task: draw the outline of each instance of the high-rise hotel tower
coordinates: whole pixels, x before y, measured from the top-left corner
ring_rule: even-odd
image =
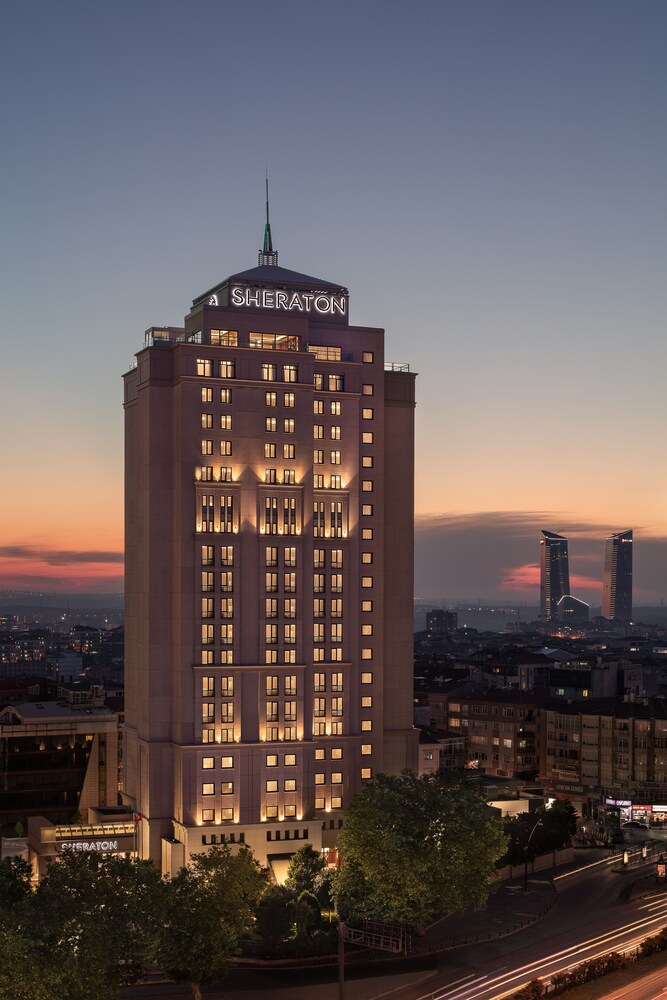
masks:
[[[385,366],[383,329],[350,326],[347,288],[278,266],[267,218],[265,240],[258,267],[233,275],[195,299],[183,328],[150,328],[133,368],[125,374],[126,468],[126,799],[139,816],[138,853],[159,860],[167,873],[216,842],[248,843],[261,861],[293,851],[306,839],[322,850],[334,844],[345,806],[366,777],[416,766],[416,739],[412,724],[413,499],[414,377],[405,366]]]
[[[628,622],[632,621],[633,539],[633,530],[610,535],[606,542],[602,605],[601,613],[604,618],[621,622]]]
[[[561,598],[570,594],[568,547],[568,541],[566,537],[550,531],[542,530],[540,542],[540,615],[544,622],[555,621],[558,617],[558,604]]]

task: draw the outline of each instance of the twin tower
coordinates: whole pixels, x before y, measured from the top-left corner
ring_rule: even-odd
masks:
[[[579,621],[588,619],[588,606],[570,595],[568,540],[564,535],[542,530],[540,544],[540,613],[542,621]],[[631,529],[608,537],[606,547],[601,614],[603,618],[619,622],[630,622],[632,618],[632,551],[633,533]]]

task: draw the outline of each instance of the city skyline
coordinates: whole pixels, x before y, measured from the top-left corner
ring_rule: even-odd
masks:
[[[605,537],[632,524],[635,531],[634,603],[658,603],[665,595],[667,475],[657,461],[667,411],[661,384],[664,314],[665,206],[663,190],[666,8],[658,2],[563,4],[549,10],[526,3],[457,3],[416,10],[400,3],[341,4],[345,29],[311,6],[252,3],[253,32],[236,31],[232,50],[222,7],[201,1],[185,11],[172,2],[131,11],[132,17],[74,2],[56,14],[45,2],[8,12],[0,73],[12,100],[2,129],[6,156],[2,286],[4,328],[3,389],[6,476],[0,509],[0,589],[120,590],[122,586],[122,418],[120,379],[151,323],[178,324],[184,303],[205,283],[253,262],[264,213],[264,165],[271,176],[273,230],[284,265],[324,275],[350,288],[350,321],[386,327],[388,361],[408,361],[420,377],[416,478],[416,594],[538,600],[539,574],[534,541],[543,524],[554,525],[578,543],[570,558],[572,591],[593,605],[601,603]],[[197,73],[177,72],[185,38],[197,34]],[[279,113],[252,66],[271,66]],[[547,388],[568,405],[544,411]],[[30,39],[31,72],[25,72],[25,40]]]

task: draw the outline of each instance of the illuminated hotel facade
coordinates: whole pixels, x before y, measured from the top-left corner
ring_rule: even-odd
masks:
[[[540,615],[542,620],[546,622],[558,620],[558,602],[570,593],[568,546],[568,541],[566,537],[553,532],[542,530],[540,542]]]
[[[167,874],[216,842],[246,843],[264,864],[271,856],[296,850],[305,839],[321,850],[333,846],[349,799],[370,775],[417,767],[417,738],[412,721],[414,375],[404,366],[384,365],[384,330],[349,325],[347,288],[279,267],[268,223],[258,267],[233,275],[195,300],[183,328],[150,328],[133,368],[125,374],[126,462],[126,802],[139,814],[139,855],[156,859]]]

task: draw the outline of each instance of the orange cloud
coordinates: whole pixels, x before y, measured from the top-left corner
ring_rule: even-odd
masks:
[[[540,568],[538,563],[529,563],[505,570],[502,574],[499,585],[502,590],[517,590],[534,591],[536,587],[539,588],[540,580]],[[570,574],[570,589],[575,592],[583,590],[600,591],[602,582],[599,578],[576,574]]]
[[[107,551],[85,551],[49,549],[23,545],[0,546],[0,589],[121,592],[123,588],[123,556],[121,552]]]

